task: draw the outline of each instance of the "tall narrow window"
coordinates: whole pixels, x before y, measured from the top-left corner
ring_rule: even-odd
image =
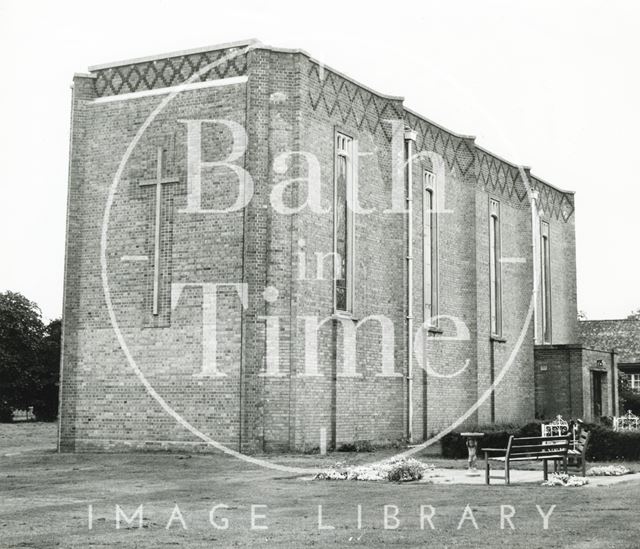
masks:
[[[353,273],[354,219],[350,204],[353,197],[354,182],[353,157],[353,139],[337,131],[335,147],[334,220],[334,298],[336,311],[351,313],[353,300]]]
[[[546,344],[551,342],[551,284],[549,226],[547,222],[541,222],[541,277],[542,325],[543,340]]]
[[[424,192],[423,197],[423,285],[424,307],[424,320],[432,326],[437,325],[437,321],[432,319],[438,315],[438,286],[437,253],[437,221],[435,207],[435,175],[425,170],[423,185]]]
[[[500,232],[500,215],[499,202],[491,198],[490,203],[489,234],[490,287],[490,315],[491,331],[492,335],[501,335],[502,329],[501,293]]]

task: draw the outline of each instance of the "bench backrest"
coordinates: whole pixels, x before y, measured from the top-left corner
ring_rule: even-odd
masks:
[[[585,454],[590,434],[588,431],[582,430],[579,435],[575,442],[574,448],[581,454]]]
[[[563,436],[524,437],[518,437],[510,436],[507,448],[506,457],[509,458],[522,457],[529,457],[533,458],[540,457],[566,457],[570,444],[570,438],[567,434]]]

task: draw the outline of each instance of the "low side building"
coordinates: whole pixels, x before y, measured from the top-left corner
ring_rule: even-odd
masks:
[[[587,320],[579,322],[580,339],[585,345],[605,349],[613,350],[618,354],[619,370],[629,376],[630,386],[635,391],[640,392],[640,319],[618,319],[616,320]]]
[[[572,345],[539,345],[535,347],[536,393],[536,408],[538,417],[545,419],[552,418],[559,414],[566,418],[580,418],[587,422],[598,421],[601,417],[617,415],[617,377],[618,357],[615,352],[595,349],[578,344]]]

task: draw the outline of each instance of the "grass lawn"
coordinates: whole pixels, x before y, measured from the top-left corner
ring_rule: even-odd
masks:
[[[55,424],[0,425],[0,547],[134,547],[141,548],[262,546],[266,547],[341,546],[384,547],[503,547],[512,548],[557,547],[640,547],[640,522],[636,519],[640,502],[640,484],[631,482],[608,487],[548,488],[536,485],[480,486],[308,481],[294,475],[268,470],[231,458],[215,455],[145,454],[103,454],[59,455],[54,452]],[[289,465],[311,466],[337,461],[369,461],[382,454],[334,455],[329,457],[313,456],[269,457]],[[116,529],[116,504],[129,516],[143,504],[143,528],[121,521],[121,529]],[[500,505],[511,505],[515,509],[514,530],[500,528]],[[398,524],[398,529],[384,529],[384,505],[396,505],[398,523],[389,518],[389,527]],[[435,507],[432,531],[427,520],[420,529],[420,505]],[[209,510],[217,504],[225,504],[214,517],[220,526],[228,518],[228,529],[217,529],[209,523]],[[183,529],[177,514],[169,529],[165,529],[176,504],[188,529]],[[457,529],[467,503],[479,528],[475,529],[470,517]],[[546,513],[555,504],[545,531],[536,504]],[[318,529],[318,506],[322,504],[323,522],[334,529]],[[268,528],[251,530],[251,505],[266,505],[254,508],[255,525]],[[93,528],[88,528],[89,504],[93,510]],[[357,528],[358,504],[361,508],[362,529]],[[439,467],[456,463],[437,460]]]

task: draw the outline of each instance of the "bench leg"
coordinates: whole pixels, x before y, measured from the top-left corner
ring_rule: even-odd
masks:
[[[585,477],[586,477],[586,460],[584,454],[581,458],[582,470],[582,476]]]
[[[490,484],[490,464],[488,458],[485,458],[485,484],[488,485]]]
[[[568,460],[567,456],[564,456],[563,459],[563,465],[564,473],[567,474],[568,474]]]
[[[510,484],[510,475],[509,460],[507,459],[505,459],[505,484]]]
[[[545,460],[543,460],[543,475],[544,481],[547,481],[548,479],[548,462],[545,458]]]

